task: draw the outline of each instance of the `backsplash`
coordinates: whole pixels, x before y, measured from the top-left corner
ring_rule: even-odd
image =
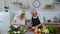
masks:
[[[51,11],[50,12],[48,11],[47,13],[46,11],[38,11],[38,14],[40,14],[40,15],[42,18],[45,17],[46,21],[48,20],[54,21],[54,18],[56,16],[59,19],[60,18],[60,12],[57,12],[57,11],[54,12],[54,11]],[[26,13],[26,18],[29,19],[31,18],[31,15],[30,12],[27,11]],[[28,14],[29,14],[29,15]],[[28,16],[28,17],[27,17]]]
[[[40,0],[41,4],[40,7],[37,10],[38,10],[38,12],[40,12],[41,15],[41,17],[44,17],[45,16],[46,20],[50,19],[53,20],[54,16],[57,16],[58,18],[60,18],[60,15],[59,14],[60,14],[60,4],[55,4],[55,8],[54,9],[44,9],[42,8],[44,6],[44,4],[48,3],[51,4],[53,1],[52,0]],[[19,10],[20,10],[21,8],[20,8],[20,5],[17,4],[14,4],[11,2],[11,0],[5,0],[5,5],[8,6],[11,8],[8,10],[11,13],[11,19],[13,19],[13,18],[16,15],[16,13],[18,13]],[[29,10],[27,9],[27,12],[26,12],[27,13],[26,16],[28,16],[27,19],[30,19],[31,14],[30,14]],[[27,0],[32,7],[32,0]],[[1,3],[4,4],[4,3],[2,3],[2,2],[4,2],[3,0]],[[10,1],[8,2],[8,1]],[[23,2],[24,3],[24,2]],[[1,7],[1,6],[0,6]],[[1,11],[1,10],[0,11]],[[28,15],[29,14],[29,15]]]

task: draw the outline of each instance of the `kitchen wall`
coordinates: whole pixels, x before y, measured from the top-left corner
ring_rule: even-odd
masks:
[[[12,13],[11,14],[11,18],[12,20],[15,15],[20,9],[20,5],[16,4],[14,4],[10,1],[12,0],[5,0],[4,3],[5,1],[4,6],[9,6],[8,12]]]
[[[56,15],[57,17],[60,13],[60,4],[55,4],[54,3],[55,7],[54,9],[43,9],[44,5],[47,4],[52,4],[53,2],[53,0],[38,0],[42,3],[41,4],[39,8],[36,8],[36,9],[40,14],[43,18],[45,15],[46,19],[51,19]],[[12,18],[11,16],[11,20],[17,12],[18,14],[18,12],[20,9],[20,5],[18,4],[13,4],[11,0],[5,0],[4,6],[9,6],[10,10],[9,8],[9,13],[10,11]],[[30,7],[35,8],[32,6],[32,2],[35,0],[21,0],[19,1],[23,1],[21,2],[26,4],[27,1],[30,5]],[[31,10],[29,9],[27,9],[26,12],[27,13],[26,16],[28,16],[29,16],[29,17],[26,17],[29,19],[30,17],[30,14],[30,12],[27,12]],[[1,10],[0,9],[0,11],[1,11]],[[29,15],[28,15],[28,14],[29,14]]]
[[[7,34],[8,28],[9,30],[10,22],[10,13],[8,12],[0,12],[0,34]]]
[[[47,3],[50,4],[54,2],[52,0],[40,0],[41,4],[39,8],[36,8],[39,13],[41,17],[44,17],[44,15],[47,21],[49,19],[53,20],[54,16],[56,16],[60,18],[60,4],[54,4],[55,5],[55,8],[54,9],[43,9],[43,7]],[[15,16],[21,8],[20,8],[20,5],[19,4],[13,4],[11,1],[11,0],[0,0],[0,12],[4,11],[5,9],[4,9],[4,6],[9,6],[9,10],[8,11],[11,13],[10,15],[11,15],[11,19],[13,19],[14,16]],[[3,28],[7,28],[7,27],[2,27],[2,24],[3,24],[3,26],[7,26],[9,25],[8,22],[4,22],[2,23],[1,21],[0,25],[1,25],[0,27],[2,28],[0,28],[0,32],[3,33],[3,31],[4,31],[5,34],[5,31],[4,30],[6,29],[3,30]],[[30,16],[31,16],[30,11],[31,11],[30,9],[26,9],[26,17],[27,17],[27,19],[30,19]],[[22,0],[23,3],[25,3],[25,2],[28,1],[30,5],[33,8],[32,3],[34,0],[27,0],[25,1],[25,0]],[[28,14],[29,14],[29,15]],[[28,16],[28,17],[27,16]],[[3,30],[3,31],[2,30]]]
[[[4,0],[0,0],[0,12],[4,11]]]
[[[45,4],[51,4],[55,1],[51,0],[39,0],[41,3],[40,7],[35,9],[40,13],[41,18],[42,17],[46,16],[45,17],[47,21],[49,19],[53,20],[53,19],[56,15],[59,19],[60,17],[60,4],[54,4],[55,8],[54,6],[54,9],[45,9],[43,8]],[[32,2],[35,0],[27,0],[32,8],[35,8],[32,6]],[[28,15],[30,12],[28,12],[30,10],[28,10],[27,9],[27,13],[29,13],[25,15],[29,16],[27,17],[29,20],[31,15]]]

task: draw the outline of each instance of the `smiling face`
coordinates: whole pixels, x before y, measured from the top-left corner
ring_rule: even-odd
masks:
[[[24,16],[25,18],[25,13],[22,13],[20,16],[23,18]]]
[[[36,12],[32,11],[31,14],[32,16],[36,17],[37,16],[37,12],[35,11]]]
[[[20,14],[18,14],[20,19],[23,19],[25,16],[25,11],[23,10],[18,13]]]

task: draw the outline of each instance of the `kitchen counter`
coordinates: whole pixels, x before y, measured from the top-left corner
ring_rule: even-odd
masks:
[[[57,34],[60,34],[60,23],[43,23],[44,25],[49,26],[54,26],[56,28],[57,32]]]
[[[24,34],[34,34],[34,32],[27,32]]]
[[[43,23],[44,25],[49,26],[60,27],[60,23]]]
[[[60,24],[60,23],[56,23],[50,22],[45,22],[42,24]]]

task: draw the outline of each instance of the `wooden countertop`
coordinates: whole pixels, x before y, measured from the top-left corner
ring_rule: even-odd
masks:
[[[43,23],[44,25],[49,26],[60,27],[60,23]]]
[[[60,23],[52,23],[45,22],[45,23],[42,24],[60,24]]]

